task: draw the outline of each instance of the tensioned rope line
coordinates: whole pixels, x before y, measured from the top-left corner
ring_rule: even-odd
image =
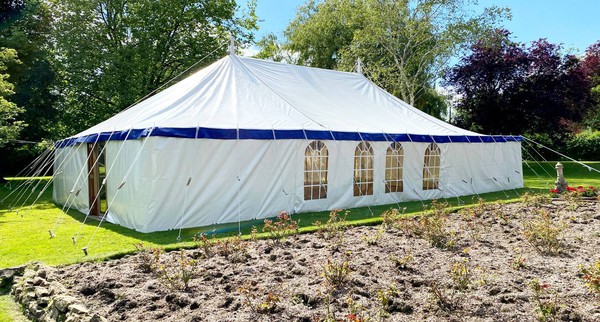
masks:
[[[466,184],[467,184],[471,186],[473,193],[477,196],[478,200],[481,199],[482,199],[474,185],[473,182],[473,174],[470,170],[469,175],[470,173],[470,185],[468,180],[460,179]],[[482,166],[483,166],[484,161],[479,151],[479,149],[476,149],[475,153],[479,158],[481,167]],[[472,143],[467,135],[464,136],[466,137],[469,144],[469,145],[473,145],[473,141]]]
[[[82,175],[84,171],[89,165],[89,160],[93,154],[89,153],[87,156],[85,165],[81,167],[81,169],[77,177],[72,189],[70,191],[66,201],[61,210],[58,214],[55,222],[50,232],[51,237],[53,237],[53,233],[58,226],[58,222],[61,216],[69,211],[73,205],[77,196],[78,196],[84,185],[87,181],[83,180]],[[96,165],[99,163],[100,157],[102,154],[106,155],[106,150],[109,144],[105,144],[99,152],[91,167],[89,167],[86,178],[89,178],[93,171],[95,171]],[[113,135],[117,131],[113,130],[106,141],[110,141]],[[93,144],[94,148],[98,142],[100,135],[98,135],[96,140]],[[100,187],[98,193],[100,193],[101,189]],[[79,182],[79,188],[77,186]],[[78,180],[82,179],[81,182]],[[71,195],[73,197],[70,199]]]
[[[16,175],[16,177],[28,177],[26,178],[32,177],[32,173],[36,171],[41,160],[46,158],[48,153],[49,153],[53,150],[52,146],[44,151]],[[0,203],[3,203],[14,193],[20,192],[20,190],[26,183],[29,179],[23,181],[18,185],[13,190],[11,185],[9,185],[10,193],[6,195],[3,199],[0,200]]]
[[[423,209],[426,209],[426,206],[424,202],[424,198],[418,193],[416,188],[413,186],[412,190],[419,198],[422,204]],[[407,134],[407,136],[412,144],[413,149],[416,151],[418,151],[418,150],[415,143],[410,135],[411,134]]]
[[[152,132],[156,128],[154,127],[150,129],[150,132],[145,139],[131,164],[129,168],[125,174],[121,183],[118,187],[117,190],[108,204],[107,209],[103,216],[102,216],[100,221],[94,232],[89,240],[87,245],[81,249],[87,256],[87,251],[105,218],[106,218],[109,212],[110,208],[113,204],[114,201],[123,187],[125,186],[127,178],[134,167],[146,144],[148,142]]]
[[[450,178],[450,175],[447,175],[448,173],[447,167],[442,167],[441,162],[442,161],[441,150],[440,145],[436,143],[438,146],[439,151],[440,149],[440,158],[439,160],[440,162],[439,166],[440,170],[440,181],[438,185],[438,189],[442,192],[443,195],[444,191],[450,191],[450,194],[454,195],[457,200],[458,205],[464,204],[464,202],[450,187],[451,182],[448,182],[448,183],[443,191],[439,186],[443,186],[441,178]],[[453,142],[449,139],[450,142],[448,143],[455,151],[456,153],[456,149],[453,145]],[[428,134],[432,141],[435,142],[435,140],[431,134]],[[448,153],[444,160],[449,160],[449,157],[446,157],[450,154]],[[444,175],[442,175],[442,168],[444,171]]]
[[[499,169],[502,169],[502,167],[497,161],[495,158],[491,158],[495,161],[494,162]],[[496,150],[498,142],[497,141],[494,137],[495,136],[491,136],[495,143],[494,150]],[[517,190],[513,186],[512,190],[517,194],[515,195],[519,196],[519,194]],[[510,176],[508,176],[507,179],[508,182],[506,183],[510,183]],[[501,184],[501,185],[504,189],[504,185]],[[507,194],[507,198],[509,198],[508,196]],[[494,179],[496,179],[495,177]],[[505,193],[506,195],[506,192]]]
[[[388,183],[387,178],[387,151],[390,147],[389,142],[386,137],[386,133],[382,130],[383,135],[386,140],[386,146],[384,156],[384,175],[382,181],[384,185],[390,192],[389,194],[393,196],[396,201],[397,208],[400,212],[400,199],[397,195],[398,191],[392,191],[392,186]],[[404,149],[400,143],[400,147],[402,150],[402,162],[400,165],[400,169],[402,169],[402,176],[400,177],[400,181],[404,186],[403,174],[404,176]],[[394,154],[390,155],[393,159]],[[397,163],[396,165],[396,172],[397,170]],[[395,179],[398,180],[398,178]],[[397,181],[396,184],[397,186]]]
[[[406,167],[405,168],[404,162],[404,158],[403,156],[403,160],[402,169],[403,173],[402,178],[403,190],[404,192],[404,184],[406,183],[408,187],[409,184],[412,185],[412,180],[404,180],[404,176]],[[401,144],[400,145],[403,150],[403,154],[404,152],[404,147],[401,142],[396,141],[389,133],[384,133],[384,137],[387,135],[393,143]],[[397,203],[398,207],[398,210],[400,210],[400,206],[398,201]],[[424,204],[422,200],[421,199],[422,205],[424,208]],[[413,185],[412,189],[415,190],[414,186]]]
[[[102,183],[95,196],[93,201],[90,204],[90,208],[80,226],[76,234],[72,238],[73,243],[75,244],[80,233],[87,219],[90,215],[92,210],[91,206],[96,203],[102,189],[106,184],[107,180],[105,179]],[[122,144],[121,144],[113,162],[110,167],[106,172],[107,179],[112,172],[112,170],[117,162],[116,161],[125,145],[124,143],[127,139],[131,133],[133,129],[133,124],[127,133],[127,134]],[[112,204],[108,203],[106,211],[102,218],[104,218],[108,212],[111,205]],[[117,193],[122,187],[124,183],[123,183],[117,188]],[[139,155],[139,150],[138,153]]]
[[[201,62],[220,49],[228,45],[223,43],[221,46],[216,47],[213,51],[199,59],[199,60],[183,71],[166,81],[155,89],[133,103],[128,106],[124,109],[115,115],[115,116],[120,114],[124,112],[139,103],[151,96],[168,84],[182,75],[186,73],[190,70],[196,66]]]
[[[529,141],[530,141],[550,151],[559,155],[584,167],[589,171],[593,171],[599,173],[600,173],[600,170],[597,169],[585,164],[582,162],[572,158],[566,155],[541,144],[524,136],[522,137]]]
[[[29,178],[16,190],[12,192],[17,192],[16,199],[13,199],[9,206],[11,210],[21,202],[21,198],[25,196],[25,195],[29,189],[29,186],[32,186],[35,181],[41,179],[34,179],[39,177],[44,170],[44,168],[48,166],[48,163],[53,157],[52,153],[48,153],[44,159],[39,162],[41,162],[33,172]],[[33,186],[32,189],[36,189]]]
[[[190,186],[192,182],[192,171],[193,167],[191,163],[188,169],[188,178],[185,187],[184,197],[179,224],[179,229],[177,239],[179,243],[181,240],[181,234],[183,226],[184,216],[185,212],[187,209],[187,202]],[[198,160],[197,156],[200,149],[196,148],[193,153],[194,158],[193,156],[192,160]],[[199,129],[200,125],[198,124],[195,135],[195,139],[198,139]]]
[[[54,175],[43,187],[35,200],[31,205],[26,211],[27,215],[31,209],[33,205],[41,196],[49,186],[54,180]],[[55,161],[52,156],[48,161],[48,162],[44,167],[46,169],[42,175],[42,177],[46,176],[53,168]],[[43,180],[41,178],[31,191],[27,198],[23,202],[20,208],[24,207],[33,193],[39,186]],[[65,159],[58,165],[57,170],[58,173],[61,173],[62,169],[61,167],[67,159],[69,161],[73,154],[69,153]],[[63,151],[58,154],[61,155]]]
[[[549,173],[543,165],[534,158],[533,157],[533,161],[535,161],[540,167],[548,176],[548,177],[553,178],[553,175]],[[547,161],[539,152],[533,145],[531,142],[527,142],[531,147],[536,154],[545,162],[547,162]]]

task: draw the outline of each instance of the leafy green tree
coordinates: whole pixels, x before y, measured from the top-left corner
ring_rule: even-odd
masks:
[[[297,14],[284,33],[287,39],[283,47],[297,56],[298,63],[323,68],[331,68],[349,71],[354,69],[358,58],[362,61],[364,74],[375,83],[405,101],[438,116],[442,114],[446,104],[439,104],[441,96],[433,91],[437,82],[447,67],[450,59],[462,50],[467,49],[476,39],[486,36],[491,32],[498,21],[508,15],[507,9],[489,8],[479,15],[469,12],[467,8],[473,1],[453,0],[328,0],[321,2],[311,1],[299,8]]]
[[[236,15],[236,5],[234,0],[140,0],[136,1],[118,0],[51,0],[53,5],[54,23],[53,33],[56,46],[55,50],[57,69],[61,71],[64,80],[59,89],[63,99],[62,110],[66,124],[64,128],[68,131],[80,130],[115,114],[157,88],[203,58],[202,64],[207,64],[224,55],[230,32],[238,38],[238,43],[244,43],[252,40],[252,32],[256,28],[255,1],[249,2],[248,10],[241,17]]]
[[[0,147],[4,146],[10,140],[16,139],[19,132],[25,125],[22,121],[17,121],[16,118],[23,110],[14,103],[6,99],[11,95],[14,94],[14,86],[7,80],[10,75],[5,72],[7,63],[18,62],[17,53],[14,49],[1,48],[0,51]]]

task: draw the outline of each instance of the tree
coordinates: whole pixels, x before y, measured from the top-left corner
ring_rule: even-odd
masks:
[[[446,83],[454,89],[459,98],[456,108],[458,114],[455,120],[460,126],[492,134],[543,134],[555,142],[563,137],[573,129],[573,125],[581,121],[590,109],[589,83],[580,60],[573,55],[561,55],[561,46],[549,43],[544,39],[538,40],[528,47],[510,40],[510,32],[498,31],[494,41],[480,43],[472,47],[472,53],[462,59],[447,75]]]
[[[471,14],[466,8],[472,1],[454,0],[330,0],[319,3],[312,1],[299,8],[295,18],[286,29],[285,34],[287,41],[283,47],[297,55],[298,63],[317,67],[339,69],[349,71],[354,68],[358,59],[362,61],[364,74],[375,83],[403,100],[422,109],[428,108],[431,113],[438,116],[442,113],[445,105],[439,104],[441,96],[433,90],[443,71],[448,65],[450,58],[491,31],[493,26],[508,13],[506,9],[490,8],[480,15]]]
[[[585,73],[589,79],[590,82],[591,94],[594,106],[586,119],[586,125],[590,128],[596,130],[600,129],[600,40],[594,44],[588,47],[586,51],[583,66]]]
[[[17,53],[14,49],[8,49],[4,48],[0,50],[0,147],[4,146],[9,140],[13,140],[17,137],[19,132],[25,125],[22,121],[17,121],[16,118],[23,110],[14,103],[7,100],[10,95],[14,94],[13,90],[14,86],[9,82],[7,80],[10,75],[4,72],[6,71],[6,63],[18,62]]]
[[[65,117],[70,118],[66,127],[70,132],[87,127],[115,114],[157,88],[202,59],[202,66],[224,55],[230,32],[234,34],[240,43],[252,40],[252,31],[256,29],[255,2],[250,2],[248,12],[242,17],[235,16],[236,5],[234,0],[141,0],[137,1],[117,0],[53,0],[55,26],[53,30],[55,44],[56,64],[63,74],[63,85],[59,89],[64,101],[62,107]]]

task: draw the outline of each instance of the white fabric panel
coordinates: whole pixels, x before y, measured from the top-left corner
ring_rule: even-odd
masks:
[[[369,142],[373,146],[375,159],[374,180],[374,195],[353,197],[354,152],[358,142],[346,141],[324,141],[329,151],[328,199],[304,201],[304,152],[310,140],[205,140],[152,137],[136,141],[110,141],[107,147],[108,197],[110,210],[109,221],[144,232],[200,226],[274,216],[281,211],[302,212],[398,203],[402,201],[453,197],[523,187],[519,142],[482,144],[466,143],[440,144],[442,169],[439,190],[422,190],[423,155],[428,143],[403,142],[404,156],[404,192],[385,194],[385,154],[390,142]],[[124,180],[126,185],[117,190]]]
[[[88,191],[89,191],[87,176],[88,172],[87,165],[87,147],[84,143],[79,145],[54,150],[55,156],[53,182],[53,201],[64,206],[66,204],[70,207],[84,213],[89,211]]]
[[[280,129],[383,133],[401,133],[435,135],[475,135],[479,134],[458,128],[426,114],[398,99],[375,85],[362,75],[358,74],[292,65],[234,56],[227,56],[180,82],[123,112],[73,137],[77,137],[102,132],[108,132],[157,127],[170,128],[192,128],[201,127],[225,129]]]

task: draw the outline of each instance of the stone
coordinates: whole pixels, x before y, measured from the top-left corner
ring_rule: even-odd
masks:
[[[53,305],[61,312],[67,312],[69,306],[77,301],[77,299],[71,296],[65,295],[58,295],[54,298],[54,302]]]
[[[37,320],[41,319],[45,312],[43,309],[38,306],[36,302],[30,302],[28,306],[28,310],[31,315]]]
[[[95,314],[90,318],[89,322],[107,322],[109,321],[105,318],[97,314]]]
[[[69,313],[70,312],[81,315],[90,313],[89,312],[89,309],[82,305],[77,303],[75,303],[68,306]]]
[[[47,297],[50,295],[50,291],[47,288],[43,287],[36,287],[34,291],[34,292],[37,297],[38,298]]]
[[[45,269],[41,269],[37,272],[37,276],[41,278],[46,279],[47,277],[47,271]]]
[[[47,283],[44,278],[39,277],[35,277],[33,280],[33,285],[37,286],[41,286],[47,284]]]
[[[50,291],[50,295],[52,295],[61,294],[66,292],[66,288],[60,283],[56,281],[54,281],[49,284],[48,289]]]

